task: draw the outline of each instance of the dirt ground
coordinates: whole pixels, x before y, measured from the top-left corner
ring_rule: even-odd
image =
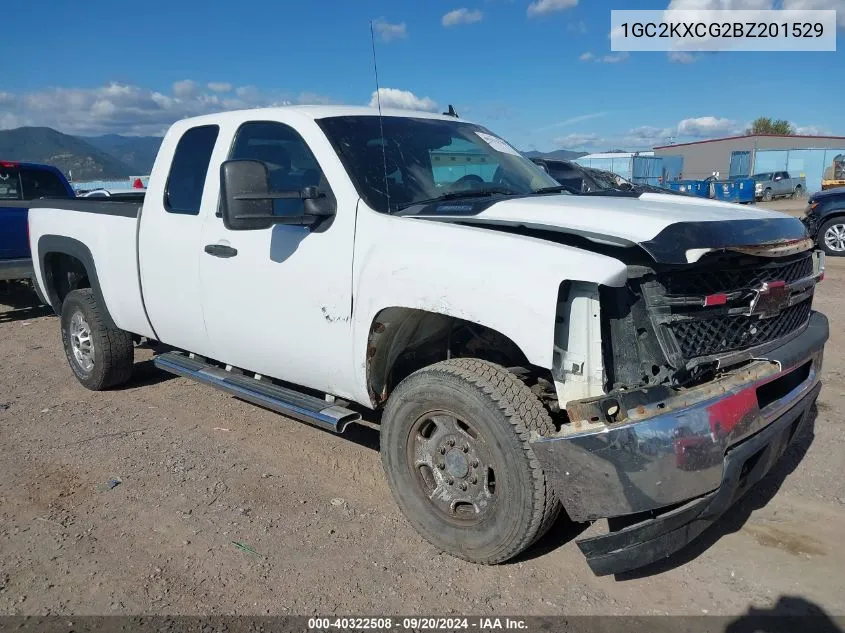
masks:
[[[515,563],[484,568],[439,554],[413,531],[392,501],[380,467],[377,432],[359,426],[343,438],[279,416],[190,381],[161,373],[152,366],[150,350],[138,349],[135,379],[125,388],[97,394],[84,389],[74,379],[61,350],[57,319],[33,303],[27,292],[0,294],[0,614],[486,614],[745,614],[751,607],[770,609],[778,602],[798,611],[820,608],[830,614],[845,614],[845,481],[843,477],[845,380],[845,260],[829,260],[828,277],[817,290],[816,307],[830,315],[832,335],[827,349],[823,388],[813,426],[754,491],[689,548],[665,562],[621,578],[593,576],[572,539],[604,527],[560,524]]]

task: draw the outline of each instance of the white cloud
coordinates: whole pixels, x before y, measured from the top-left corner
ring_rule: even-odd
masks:
[[[89,135],[107,133],[160,135],[175,121],[183,118],[227,110],[284,105],[292,102],[323,103],[327,98],[311,93],[300,93],[299,98],[282,93],[266,93],[253,86],[242,86],[231,95],[202,90],[197,82],[189,80],[174,83],[170,95],[140,86],[113,82],[96,88],[73,88],[57,87],[22,93],[4,93],[0,103],[0,127],[5,129],[28,125],[49,126],[66,133]]]
[[[481,21],[483,18],[483,13],[479,10],[472,10],[465,8],[458,8],[443,15],[441,20],[443,27],[449,27],[461,24],[469,24]]]
[[[672,128],[661,128],[653,126],[640,126],[630,130],[618,140],[615,140],[616,144],[633,149],[651,148],[657,145],[663,144],[671,137],[675,137],[675,130]]]
[[[195,81],[187,79],[185,80],[175,82],[172,87],[174,97],[188,99],[194,97],[199,91],[199,86]]]
[[[679,122],[677,126],[678,135],[696,138],[707,138],[740,133],[743,128],[736,122],[729,119],[709,116],[694,118],[688,118]]]
[[[383,18],[379,18],[373,21],[373,28],[378,35],[381,41],[386,42],[396,39],[402,39],[407,37],[407,29],[405,23],[392,23],[388,22]]]
[[[562,10],[576,6],[578,4],[578,0],[536,0],[527,7],[527,15],[531,17],[548,13]]]
[[[588,31],[586,23],[582,20],[577,23],[569,23],[567,26],[567,31],[577,33],[582,35],[587,33]]]
[[[599,135],[590,133],[574,133],[562,137],[556,138],[554,141],[558,147],[568,149],[576,149],[591,148],[597,146],[602,139]]]
[[[605,55],[601,57],[595,60],[602,63],[617,63],[625,61],[630,58],[630,54],[626,51]]]
[[[802,126],[792,123],[793,128],[795,129],[795,133],[799,135],[814,136],[822,136],[830,134],[830,129],[822,126],[812,125]]]
[[[698,59],[694,55],[688,52],[682,51],[670,51],[667,55],[670,62],[685,64],[690,64],[694,63]]]
[[[684,119],[673,126],[662,127],[646,125],[639,126],[617,134],[601,135],[593,133],[579,132],[555,139],[555,143],[560,147],[578,149],[605,150],[618,148],[632,151],[650,149],[656,146],[669,144],[671,140],[689,140],[722,136],[741,133],[744,128],[736,122],[729,119],[706,116],[702,117]]]
[[[769,10],[774,9],[799,10],[837,10],[837,22],[840,27],[845,27],[845,0],[670,0],[667,10],[688,10],[695,11],[718,10]]]
[[[795,10],[837,10],[837,23],[839,27],[845,27],[845,0],[783,0],[783,8]]]
[[[730,10],[765,10],[774,8],[774,0],[670,0],[667,10],[687,10],[691,11]]]
[[[232,88],[232,84],[227,82],[210,82],[206,85],[208,89],[214,92],[231,92]]]
[[[329,97],[312,92],[300,92],[296,99],[296,103],[302,105],[327,105],[335,102]]]
[[[607,116],[609,112],[595,112],[572,117],[562,121],[539,128],[534,131],[537,133],[542,132],[557,128],[564,127]]]
[[[394,108],[415,110],[432,111],[437,110],[437,103],[428,97],[417,97],[413,92],[394,88],[379,88],[378,94],[373,92],[369,103],[370,107],[377,107],[380,99],[381,108]]]
[[[597,56],[588,51],[583,53],[579,56],[579,60],[583,62],[589,62],[593,61],[599,63],[617,63],[625,61],[630,58],[630,54],[626,51],[608,54],[603,56]]]

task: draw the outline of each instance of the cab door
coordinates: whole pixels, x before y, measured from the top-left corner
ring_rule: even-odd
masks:
[[[262,230],[227,230],[219,213],[209,215],[204,226],[200,257],[200,284],[206,326],[216,359],[245,369],[339,395],[349,382],[351,345],[352,263],[357,197],[338,195],[336,213],[329,226],[315,231],[303,226],[277,225]],[[294,127],[276,121],[249,121],[237,128],[228,158],[260,160],[266,164],[272,190],[290,191],[313,185],[333,197],[332,185],[314,154],[332,152],[323,136],[325,147],[316,153]],[[289,199],[273,202],[276,215],[303,215],[303,201]],[[313,130],[306,131],[316,137],[321,134],[312,121]]]
[[[163,142],[150,179],[150,187],[146,193],[141,215],[138,240],[140,274],[144,305],[158,340],[170,345],[208,356],[212,351],[206,332],[199,281],[203,214],[199,212],[217,204],[216,187],[205,187],[212,154],[220,132],[218,125],[203,125],[180,130],[180,124],[176,124]]]

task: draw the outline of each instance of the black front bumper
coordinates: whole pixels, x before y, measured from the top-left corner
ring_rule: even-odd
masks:
[[[821,382],[817,384],[792,408],[757,434],[729,450],[724,457],[722,484],[713,492],[657,517],[609,534],[582,540],[578,544],[594,573],[598,575],[616,574],[638,568],[666,557],[682,548],[718,519],[755,484],[768,473],[809,419],[811,409],[821,389]]]

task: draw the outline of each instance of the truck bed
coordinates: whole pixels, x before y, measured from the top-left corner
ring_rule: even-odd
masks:
[[[142,206],[139,202],[104,199],[73,199],[69,200],[37,200],[29,203],[29,236],[33,257],[39,257],[40,266],[35,267],[37,280],[43,290],[46,286],[41,272],[49,269],[44,260],[44,253],[58,241],[69,244],[78,260],[88,259],[92,267],[96,263],[95,279],[90,279],[92,287],[99,291],[114,322],[119,328],[146,336],[155,336],[145,313],[141,292],[137,248],[137,228]]]

